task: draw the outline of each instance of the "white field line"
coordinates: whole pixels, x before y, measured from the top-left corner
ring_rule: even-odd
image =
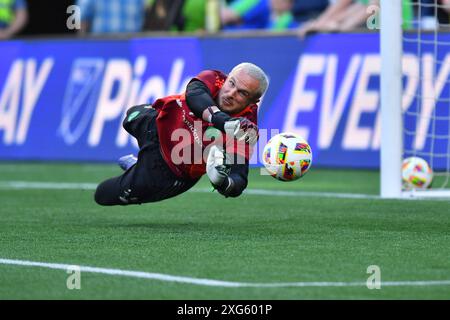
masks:
[[[248,189],[243,192],[249,195],[277,196],[294,197],[304,196],[313,197],[342,198],[349,199],[380,199],[380,197],[375,195],[342,193],[322,192],[292,191],[269,190],[261,189]],[[72,183],[50,182],[15,181],[0,181],[0,189],[46,189],[69,190],[77,189],[92,190],[96,190],[97,184],[93,183]],[[188,191],[190,192],[205,193],[211,193],[211,189],[203,188],[194,188]]]
[[[220,287],[269,287],[273,288],[282,287],[359,287],[367,286],[367,282],[299,282],[261,283],[239,282],[225,281],[210,279],[205,279],[146,272],[104,268],[63,264],[38,262],[7,259],[0,259],[0,264],[30,267],[37,267],[69,271],[79,270],[80,272],[104,274],[115,276],[120,276],[163,281],[205,286]],[[434,280],[432,281],[381,281],[381,287],[386,286],[423,286],[450,285],[450,280]]]
[[[368,194],[348,193],[322,192],[296,191],[279,190],[257,189],[246,189],[243,194],[252,195],[277,196],[282,197],[311,197],[330,198],[353,199],[370,199],[381,200],[381,196]],[[53,189],[58,190],[95,190],[98,184],[94,183],[46,182],[24,181],[0,181],[0,189],[14,189],[19,190],[36,189],[49,190]],[[423,200],[425,199],[437,201],[449,201],[448,197],[429,197],[428,198],[424,191],[421,197],[403,197],[395,200],[405,200],[409,201],[414,200]],[[204,193],[211,193],[211,189],[205,188],[193,188],[187,192]]]

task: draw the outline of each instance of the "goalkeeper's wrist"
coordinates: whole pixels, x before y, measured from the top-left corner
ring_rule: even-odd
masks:
[[[220,186],[213,185],[215,189],[217,189],[219,193],[225,196],[226,197],[228,197],[232,190],[234,185],[233,181],[228,175],[224,180]]]
[[[211,123],[213,123],[214,127],[222,131],[223,132],[225,132],[224,126],[226,121],[230,120],[231,118],[231,116],[230,116],[224,112],[221,111],[213,113],[211,119]]]

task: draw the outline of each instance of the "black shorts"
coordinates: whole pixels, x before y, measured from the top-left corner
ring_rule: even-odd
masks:
[[[161,154],[156,124],[157,111],[153,109],[150,105],[139,105],[129,109],[123,122],[123,127],[132,135],[136,138],[140,149],[138,155],[138,162],[121,175],[107,180],[101,183],[97,188],[95,195],[95,201],[101,205],[118,205],[137,204],[160,201],[166,199],[176,196],[188,190],[196,184],[199,179],[191,180],[183,179],[176,176],[167,165]]]

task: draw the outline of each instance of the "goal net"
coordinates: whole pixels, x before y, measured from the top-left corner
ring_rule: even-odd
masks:
[[[380,44],[382,65],[381,78],[381,107],[382,129],[381,168],[381,196],[387,198],[416,197],[450,197],[450,23],[450,0],[409,0],[413,14],[408,22],[406,16],[401,12],[406,0],[380,0]],[[419,157],[427,161],[434,173],[432,185],[426,189],[406,189],[401,182],[401,163],[406,157]]]

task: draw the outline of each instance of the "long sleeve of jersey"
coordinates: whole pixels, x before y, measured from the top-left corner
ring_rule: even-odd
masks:
[[[188,85],[186,91],[186,101],[188,106],[197,118],[202,118],[204,112],[208,107],[217,106],[217,104],[214,100],[211,92],[205,83],[197,79],[193,79]],[[212,118],[212,122],[217,129],[224,131],[224,123],[231,118],[229,115],[223,112],[216,112]]]
[[[201,80],[194,79],[187,85],[186,92],[186,101],[188,106],[197,118],[202,118],[203,113],[207,108],[211,106],[215,106],[216,104],[209,89]]]

